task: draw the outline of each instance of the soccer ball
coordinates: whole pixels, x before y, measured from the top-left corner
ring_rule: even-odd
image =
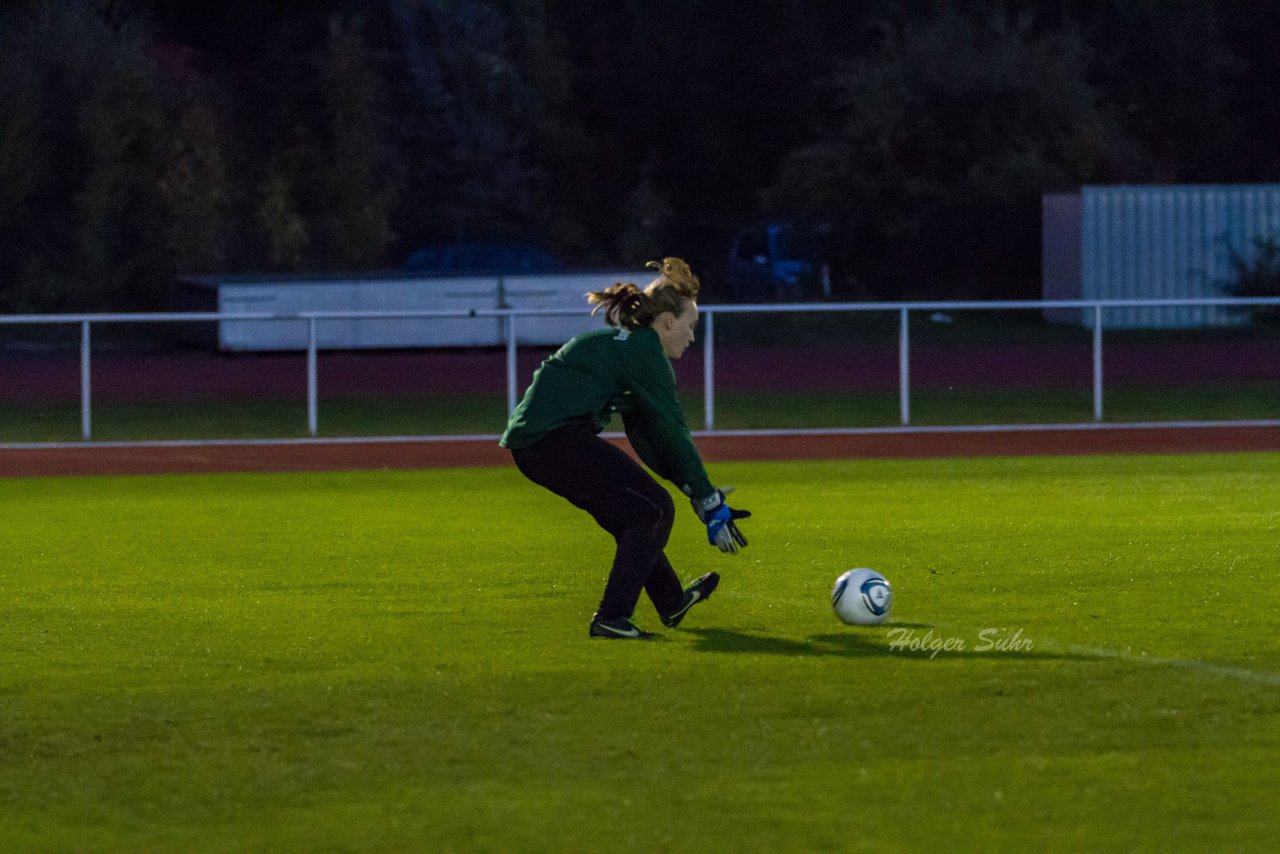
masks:
[[[867,626],[881,624],[888,618],[892,603],[892,592],[889,582],[877,572],[864,568],[856,568],[841,574],[836,580],[832,595],[832,607],[838,618],[846,624]]]

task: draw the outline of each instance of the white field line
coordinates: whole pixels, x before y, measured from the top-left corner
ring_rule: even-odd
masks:
[[[1094,658],[1116,660],[1131,664],[1184,670],[1203,675],[1280,688],[1280,674],[1192,659],[1180,659],[1151,656],[1128,651],[1071,644],[1062,644],[1040,638],[1028,638],[1034,642],[1031,651],[1072,654]],[[926,628],[911,629],[919,636],[930,630],[941,640],[952,638],[965,640],[965,648],[957,652],[938,650],[937,657],[963,656],[977,633],[971,626],[963,628],[951,625],[931,625]],[[768,596],[734,591],[725,591],[720,595],[732,598],[759,601],[769,600]],[[896,624],[891,620],[877,628],[883,633],[893,630]],[[892,652],[898,652],[902,649],[891,643],[885,646]],[[1017,651],[1009,651],[1009,658],[1016,657]]]
[[[1280,687],[1280,674],[1212,663],[1194,659],[1174,659],[1148,656],[1120,650],[1072,645],[1065,647],[1066,652],[1098,658],[1119,660],[1128,663],[1185,670],[1215,677],[1233,679],[1237,681]]]
[[[1177,669],[1214,677],[1276,687],[1280,687],[1280,674],[1221,664],[1195,659],[1168,658],[1136,653],[1130,651],[1060,643],[1035,637],[1032,651],[1066,654],[1102,659],[1115,660],[1150,667]],[[962,638],[966,636],[953,627],[934,625],[933,630],[940,632],[950,632],[951,637]],[[883,625],[885,629],[892,630],[895,624],[891,621]],[[1017,656],[1016,647],[1007,653],[1012,658]],[[971,638],[975,631],[968,629],[967,634]],[[963,656],[966,650],[962,650],[956,654]],[[940,655],[949,655],[945,650]],[[939,635],[944,639],[949,635]]]

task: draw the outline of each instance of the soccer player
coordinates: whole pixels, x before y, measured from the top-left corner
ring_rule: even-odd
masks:
[[[670,493],[623,451],[598,436],[615,412],[621,414],[628,441],[646,466],[687,494],[712,546],[731,554],[748,544],[735,522],[751,513],[729,508],[725,491],[712,486],[682,415],[671,360],[680,358],[694,339],[699,281],[681,258],[648,263],[660,273],[643,291],[633,283],[619,283],[586,296],[610,327],[576,336],[542,363],[500,440],[524,476],[589,513],[616,541],[614,560],[600,604],[590,623],[589,637],[646,639],[654,634],[638,628],[631,619],[642,590],[648,595],[665,626],[675,629],[692,606],[708,598],[720,582],[717,572],[706,573],[683,588],[664,551],[675,518]]]

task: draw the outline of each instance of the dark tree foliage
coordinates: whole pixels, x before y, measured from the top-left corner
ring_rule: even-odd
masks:
[[[579,264],[630,264],[681,253],[703,271],[709,298],[717,298],[720,268],[735,230],[765,218],[805,218],[829,225],[838,296],[1031,296],[1038,288],[1040,194],[1095,182],[1270,181],[1280,176],[1280,113],[1269,105],[1280,79],[1280,10],[1263,0],[620,0],[318,0],[300,5],[249,0],[18,0],[0,6],[0,311],[161,307],[179,273],[279,270],[366,270],[396,266],[416,245],[437,240],[513,237],[546,243]]]
[[[882,296],[1033,296],[1038,290],[1040,194],[1090,183],[1236,180],[1258,171],[1240,158],[1243,125],[1226,100],[1240,66],[1221,38],[1214,5],[1206,0],[1127,0],[1116,2],[1046,4],[1038,14],[1024,4],[930,3],[883,18],[876,44],[829,79],[837,100],[812,142],[789,153],[772,195],[781,205],[835,222],[838,265],[846,290]]]

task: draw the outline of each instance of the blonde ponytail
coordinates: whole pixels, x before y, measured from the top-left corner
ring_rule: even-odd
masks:
[[[593,315],[603,309],[606,322],[611,326],[620,328],[637,329],[651,324],[655,315],[650,308],[648,296],[633,283],[618,283],[601,291],[587,293],[588,302],[596,307],[591,311]]]
[[[633,283],[618,283],[604,290],[591,292],[586,295],[589,303],[595,306],[592,315],[603,309],[606,322],[611,326],[629,329],[638,329],[650,325],[659,314],[669,312],[680,315],[688,302],[696,301],[701,284],[686,262],[676,257],[666,257],[661,262],[649,261],[645,267],[658,270],[660,274],[643,291]]]
[[[670,289],[683,298],[696,301],[700,287],[700,281],[685,261],[677,257],[667,257],[661,262],[649,261],[645,267],[659,270],[660,274],[646,289],[646,293],[660,289]]]

